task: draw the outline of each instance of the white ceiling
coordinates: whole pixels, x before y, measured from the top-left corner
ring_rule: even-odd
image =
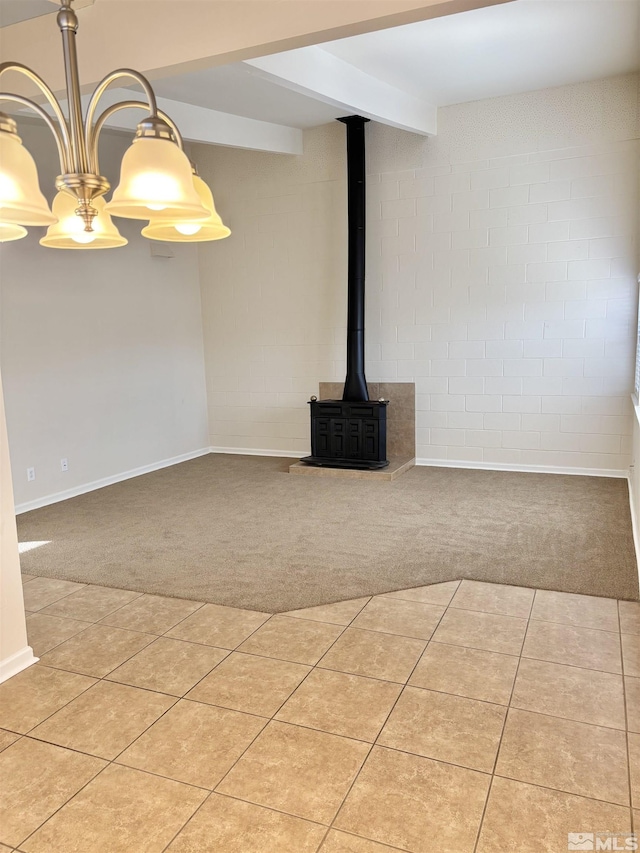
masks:
[[[640,68],[640,0],[518,0],[509,3],[354,37],[323,45],[324,49],[349,62],[371,75],[438,106],[464,102],[602,78]]]
[[[439,106],[528,91],[616,75],[640,68],[640,0],[516,0],[506,3],[324,44],[321,48],[372,76],[431,104]],[[249,67],[240,63],[153,82],[160,96],[211,109],[299,128],[323,124],[342,114],[343,110],[254,75]]]
[[[301,128],[306,128],[329,122],[344,112],[314,99],[271,83],[255,75],[251,69],[242,62],[152,82],[158,96],[211,109],[264,121]]]
[[[6,26],[43,15],[55,12],[55,8],[49,0],[0,0],[0,26]]]
[[[294,154],[302,150],[302,130],[355,112],[381,122],[425,135],[437,131],[437,107],[596,79],[640,69],[640,0],[513,0],[466,12],[247,61],[185,74],[176,73],[153,81],[162,108],[178,122],[188,140]],[[0,0],[0,26],[50,13],[55,34],[55,0]],[[109,123],[121,129],[134,127],[138,114],[118,113]],[[105,2],[109,0],[73,0],[76,8]],[[105,96],[113,101],[129,97],[116,89]],[[82,74],[83,42],[79,37],[79,60]],[[149,38],[153,38],[153,19],[149,11]]]
[[[58,0],[0,0],[0,27],[8,26],[23,21],[28,20],[48,14],[52,14],[57,12]],[[95,0],[74,0],[74,8],[79,9],[92,4]]]

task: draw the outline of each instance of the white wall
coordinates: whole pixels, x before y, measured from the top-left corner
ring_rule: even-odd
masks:
[[[125,248],[97,251],[63,251],[43,248],[37,243],[44,230],[33,228],[27,238],[0,247],[1,360],[16,504],[31,504],[123,473],[197,451],[208,445],[197,251],[193,246],[176,246],[174,259],[151,258],[149,241],[139,236],[141,224],[120,219],[116,222],[130,242]],[[19,128],[24,142],[38,162],[41,187],[49,196],[56,170],[54,146],[45,129],[26,123]],[[102,169],[113,184],[127,138],[112,134],[102,143]],[[26,467],[36,468],[36,481],[27,483]],[[60,459],[68,458],[69,471],[61,472]]]
[[[211,446],[297,453],[308,451],[308,398],[317,391],[317,381],[344,378],[346,323],[346,189],[344,173],[344,127],[336,123],[305,133],[305,156],[295,157],[193,145],[193,151],[200,173],[212,188],[218,209],[233,233],[228,239],[200,246],[200,267]]]
[[[28,645],[22,585],[13,497],[11,472],[2,391],[2,382],[0,376],[0,683],[35,662],[32,648]]]
[[[438,137],[427,139],[379,125],[368,125],[367,378],[416,382],[418,457],[439,463],[624,472],[630,462],[632,362],[635,348],[638,155],[640,134],[638,74],[440,109]],[[305,155],[297,158],[195,146],[200,168],[235,234],[222,245],[201,247],[200,258],[211,444],[220,447],[307,452],[309,420],[305,403],[319,381],[343,378],[345,329],[345,172],[344,127],[336,123],[305,133]]]

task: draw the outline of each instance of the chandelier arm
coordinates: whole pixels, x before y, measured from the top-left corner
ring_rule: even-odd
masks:
[[[35,72],[27,66],[20,63],[12,62],[4,62],[0,64],[0,76],[7,71],[14,71],[25,76],[34,83],[45,97],[54,112],[59,124],[61,138],[64,146],[65,154],[64,159],[61,155],[61,166],[67,172],[68,160],[67,152],[70,150],[70,140],[68,126],[60,105],[52,91],[42,78]],[[30,101],[29,104],[34,103]]]
[[[58,151],[62,171],[67,171],[67,152],[65,148],[64,139],[60,129],[53,120],[43,108],[34,102],[24,97],[11,93],[4,93],[0,92],[0,101],[11,101],[20,104],[29,108],[38,114],[44,121],[51,131],[55,139]]]
[[[92,169],[97,173],[99,172],[99,165],[98,150],[99,136],[106,122],[113,115],[120,110],[137,108],[147,110],[149,105],[144,102],[136,101],[124,101],[113,105],[104,110],[95,122],[91,133],[89,151]],[[156,115],[168,124],[175,136],[176,142],[181,150],[184,150],[184,146],[183,139],[177,126],[173,120],[165,113],[161,110],[157,110]]]
[[[124,78],[129,78],[138,82],[144,90],[148,103],[136,102],[135,103],[148,110],[151,115],[157,115],[157,103],[154,91],[146,77],[133,69],[124,68],[115,70],[108,75],[99,83],[94,92],[89,103],[85,120],[85,134],[88,141],[96,131],[91,131],[98,102],[107,89],[114,81]]]
[[[157,112],[158,117],[165,121],[171,129],[174,135],[177,144],[180,150],[184,151],[184,141],[181,133],[176,123],[162,110],[158,109]]]

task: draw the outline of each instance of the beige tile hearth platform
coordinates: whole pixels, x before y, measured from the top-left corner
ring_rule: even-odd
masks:
[[[396,479],[415,465],[415,458],[411,457],[401,456],[389,458],[389,465],[383,469],[370,471],[366,470],[350,469],[316,466],[307,464],[303,462],[295,462],[289,466],[289,473],[297,475],[349,479],[360,479],[375,482],[392,481]]]
[[[389,466],[379,471],[367,471],[313,466],[300,462],[293,463],[288,469],[291,474],[337,478],[356,479],[364,479],[373,482],[391,481],[396,479],[415,465],[416,450],[415,429],[415,383],[405,382],[369,382],[368,387],[370,400],[384,399],[391,401],[387,411],[387,456],[389,460]],[[343,383],[329,382],[320,382],[319,387],[319,399],[341,399],[344,387]]]
[[[0,850],[24,853],[500,853],[565,853],[569,833],[612,835],[604,849],[623,850],[640,819],[640,603],[469,581],[454,581],[276,615],[63,582],[38,589],[39,579],[25,576],[25,592],[34,585],[27,630],[40,662],[0,686]]]

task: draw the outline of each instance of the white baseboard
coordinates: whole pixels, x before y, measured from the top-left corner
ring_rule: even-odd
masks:
[[[628,479],[628,469],[598,469],[550,466],[524,465],[509,463],[492,463],[416,458],[416,466],[456,468],[498,471],[509,471],[527,473],[537,473],[603,477]]]
[[[211,448],[207,447],[192,452],[180,455],[118,474],[85,484],[70,489],[16,505],[15,510],[17,515],[93,491],[129,479],[205,455],[211,452]]]
[[[35,663],[40,659],[34,656],[31,646],[26,646],[25,648],[3,660],[0,663],[0,684]]]
[[[269,457],[290,458],[300,458],[309,454],[309,451],[302,452],[298,451],[289,451],[230,447],[211,447],[209,452],[218,454],[244,455]]]

